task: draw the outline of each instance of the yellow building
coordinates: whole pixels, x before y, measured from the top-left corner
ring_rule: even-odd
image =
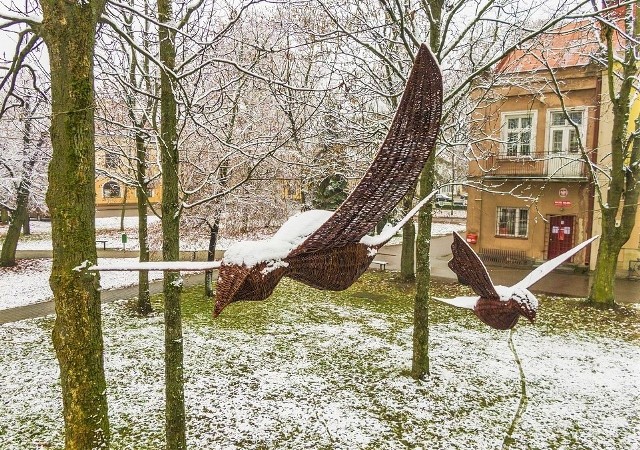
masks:
[[[468,239],[477,252],[489,261],[523,263],[551,259],[598,232],[599,226],[589,161],[601,163],[610,139],[612,118],[602,95],[603,68],[588,56],[599,50],[592,22],[585,21],[570,24],[541,37],[532,49],[514,51],[500,62],[496,68],[495,84],[476,89],[472,97],[477,103],[472,119],[472,130],[477,143],[473,149],[477,159],[469,167],[468,212],[467,225]],[[621,253],[620,270],[628,268],[628,260],[637,258],[640,227],[636,227],[636,235]],[[594,268],[596,245],[572,257],[571,262],[579,266]],[[626,251],[631,244],[633,252]]]
[[[96,207],[97,211],[120,210],[135,210],[137,206],[137,190],[133,182],[135,178],[135,161],[133,157],[135,150],[132,146],[130,150],[122,145],[113,151],[111,146],[99,146],[96,155],[96,162],[97,174],[95,182],[96,194]],[[147,192],[148,202],[152,204],[160,204],[162,193],[160,176],[148,184]],[[147,169],[148,173],[147,178],[158,174],[158,170],[155,166]],[[154,160],[156,155],[155,150],[149,150],[148,160]]]

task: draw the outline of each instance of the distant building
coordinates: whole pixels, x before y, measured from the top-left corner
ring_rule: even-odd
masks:
[[[123,182],[126,180],[130,182],[135,180],[135,140],[123,137],[118,139],[120,145],[116,147],[109,145],[103,136],[97,135],[96,167],[97,173],[95,182],[96,194],[96,209],[100,211],[130,209],[134,211],[137,207],[137,193],[135,185]],[[160,204],[162,193],[162,184],[159,176],[149,184],[146,193],[150,204]],[[157,149],[153,146],[147,146],[147,161],[157,161]],[[159,171],[157,164],[149,164],[147,178],[157,175]]]
[[[472,97],[477,103],[472,119],[475,161],[470,164],[469,175],[467,231],[473,246],[487,261],[516,262],[549,260],[600,231],[598,207],[594,200],[594,190],[590,168],[583,156],[583,148],[591,161],[605,164],[611,134],[612,114],[602,93],[603,69],[591,56],[600,51],[597,41],[597,29],[590,20],[571,23],[542,36],[527,49],[514,50],[495,67],[496,82],[488,87],[479,84]],[[626,270],[630,260],[640,258],[638,246],[640,229],[637,225],[631,240],[620,254],[619,269]],[[574,264],[594,268],[596,243],[590,252],[580,252],[571,260]],[[564,106],[556,92],[557,86],[562,91]]]

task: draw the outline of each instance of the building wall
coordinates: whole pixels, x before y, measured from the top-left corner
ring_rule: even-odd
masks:
[[[547,183],[511,181],[507,181],[502,184],[502,189],[511,193],[502,195],[473,188],[468,189],[469,196],[467,214],[467,233],[477,233],[479,243],[471,246],[479,253],[491,249],[522,251],[529,257],[537,261],[547,260],[550,229],[549,220],[551,216],[569,216],[574,218],[574,229],[571,236],[565,236],[575,245],[586,239],[589,217],[586,213],[589,203],[589,187],[587,183],[569,183],[560,181]],[[502,236],[498,235],[498,207],[527,208],[529,212],[527,237]],[[542,191],[535,202],[524,200],[520,196],[524,197],[535,191]],[[585,255],[582,251],[572,262],[581,265],[585,263]],[[560,197],[560,189],[567,189],[566,196]],[[563,202],[561,207],[555,202]]]
[[[522,251],[530,258],[540,262],[549,258],[550,218],[560,216],[572,218],[574,225],[571,236],[562,236],[574,245],[588,238],[591,219],[590,187],[586,176],[568,178],[553,171],[545,162],[549,155],[550,139],[548,125],[549,111],[560,110],[562,106],[547,75],[539,74],[515,86],[496,87],[490,94],[494,102],[486,102],[474,112],[474,137],[489,137],[475,146],[474,151],[479,160],[470,164],[469,175],[471,181],[483,185],[469,188],[467,223],[467,233],[478,233],[478,242],[473,247],[478,253],[488,249]],[[564,70],[557,73],[565,93],[564,106],[570,109],[577,108],[584,109],[586,122],[584,140],[587,150],[595,148],[597,144],[598,96],[598,73],[581,67],[581,70]],[[534,140],[535,145],[530,158],[514,158],[510,160],[495,157],[503,148],[503,141],[501,114],[522,111],[533,112],[537,116]],[[498,207],[505,208],[528,208],[527,237],[500,236],[498,224]],[[584,250],[573,258],[574,263],[582,265],[589,260]],[[557,233],[557,227],[552,231]]]
[[[605,168],[611,167],[611,140],[613,125],[613,119],[607,92],[603,90],[602,97],[603,98],[600,117],[598,142],[599,142],[598,159],[598,164]],[[640,214],[638,214],[634,228],[629,239],[623,246],[618,256],[618,270],[622,275],[628,270],[630,261],[636,260],[640,259]],[[602,235],[601,216],[601,212],[598,201],[594,201],[594,210],[593,235]],[[607,204],[607,188],[608,184],[606,175],[603,173],[598,173],[598,182],[603,200],[603,203]],[[633,125],[634,118],[640,116],[640,98],[636,98],[630,112],[629,124]],[[599,248],[599,239],[592,244],[594,256]],[[590,268],[594,271],[596,262],[596,257],[592,258]],[[606,74],[603,74],[603,79],[606,79]]]
[[[119,182],[113,178],[98,176],[95,181],[96,195],[96,208],[100,210],[107,209],[117,209],[122,208],[124,202],[126,209],[135,209],[137,205],[136,187],[130,186],[125,190],[124,184]],[[120,188],[120,195],[113,197],[105,196],[104,185],[109,182],[116,182]],[[162,187],[160,183],[156,183],[152,189],[152,194],[149,198],[149,202],[153,204],[160,203],[162,194]]]

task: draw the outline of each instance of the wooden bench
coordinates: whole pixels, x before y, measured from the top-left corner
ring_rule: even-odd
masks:
[[[102,243],[103,247],[103,250],[106,250],[106,244],[108,240],[106,239],[96,239],[96,244],[101,243]]]
[[[374,260],[373,259],[372,264],[378,264],[379,266],[379,270],[384,271],[386,270],[386,266],[388,263],[387,261],[379,260]]]

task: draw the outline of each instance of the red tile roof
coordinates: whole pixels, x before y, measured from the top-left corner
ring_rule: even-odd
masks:
[[[544,34],[522,47],[511,52],[498,63],[496,71],[502,73],[519,73],[560,68],[585,66],[593,62],[592,56],[600,52],[599,38],[600,28],[593,20],[584,20],[569,23]]]

